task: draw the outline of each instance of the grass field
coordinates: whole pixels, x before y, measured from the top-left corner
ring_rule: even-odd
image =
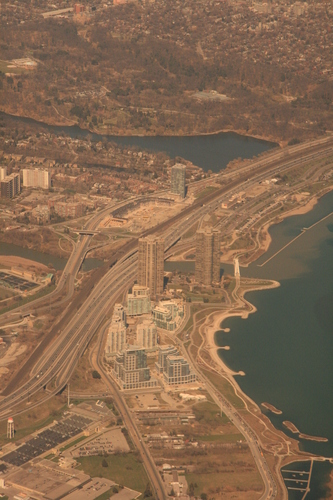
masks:
[[[236,395],[233,387],[229,382],[219,375],[208,371],[203,369],[202,371],[204,374],[226,398],[235,408],[239,409],[244,408],[244,404],[242,400]]]
[[[7,421],[2,421],[0,424],[0,445],[4,445],[12,441],[17,441],[25,437],[50,424],[55,420],[60,418],[63,412],[66,407],[63,401],[60,397],[55,397],[33,409],[27,409],[27,411],[19,415],[14,418],[15,432],[14,439],[10,440],[6,438]]]
[[[96,456],[79,458],[78,460],[81,465],[80,467],[84,472],[92,477],[103,477],[114,481],[118,484],[122,485],[140,492],[144,492],[149,481],[142,463],[134,453],[129,453],[127,454],[119,454],[106,457]],[[102,467],[102,462],[104,458],[107,462],[109,467]]]
[[[9,288],[4,288],[0,287],[0,300],[2,300],[13,297],[13,296],[17,295],[17,293],[13,291],[8,289]]]
[[[213,435],[208,435],[200,436],[197,438],[199,441],[210,442],[233,443],[234,443],[240,440],[242,440],[245,438],[240,434],[221,434],[217,435],[211,434]]]
[[[204,197],[209,194],[212,193],[218,189],[219,189],[218,187],[214,186],[207,186],[205,189],[196,195],[195,194],[195,198],[199,199]]]
[[[198,227],[199,223],[197,222],[184,234],[182,238],[185,239],[190,238],[194,236]]]
[[[197,420],[201,423],[206,423],[210,425],[219,425],[227,423],[229,420],[224,414],[221,419],[220,412],[220,408],[216,404],[209,401],[204,402],[193,405],[193,410]]]
[[[33,295],[30,295],[15,303],[10,306],[4,308],[0,310],[0,314],[3,314],[9,311],[18,307],[20,307],[30,302],[39,298],[47,295],[54,291],[56,287],[54,284],[49,286],[43,287],[40,291]]]
[[[97,497],[95,500],[109,500],[115,493],[112,488]]]
[[[260,491],[262,491],[261,483],[259,474],[255,471],[238,471],[236,473],[233,466],[226,467],[225,472],[193,473],[186,474],[186,478],[189,485],[191,484],[195,485],[194,490],[195,496],[199,498],[202,493],[207,493],[209,499],[213,495],[214,499],[225,498],[227,494],[229,499],[233,497],[229,495],[233,492],[239,494],[233,498],[243,498],[247,500],[254,500],[260,497]],[[243,492],[243,496],[239,496],[240,492]]]
[[[65,447],[60,448],[60,452],[62,452],[74,446],[80,442],[86,439],[88,437],[86,436],[82,436],[80,437],[74,441],[71,442],[64,446]]]

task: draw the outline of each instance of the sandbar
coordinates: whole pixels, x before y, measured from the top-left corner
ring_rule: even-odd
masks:
[[[328,442],[328,439],[323,437],[307,435],[307,434],[300,433],[299,436],[299,438],[307,440],[315,441],[320,442]]]
[[[278,409],[273,405],[269,403],[265,402],[264,402],[260,405],[267,409],[273,413],[278,415],[282,414],[282,411]]]
[[[295,434],[299,434],[300,431],[298,429],[292,422],[288,421],[283,421],[283,425],[289,430],[293,433]]]

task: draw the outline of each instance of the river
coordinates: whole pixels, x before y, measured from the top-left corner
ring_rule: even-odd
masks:
[[[195,165],[200,167],[206,171],[211,170],[214,172],[218,172],[226,167],[228,163],[236,158],[251,158],[260,154],[268,150],[279,146],[275,143],[266,141],[229,132],[209,135],[189,136],[126,136],[104,135],[93,133],[87,130],[82,129],[77,126],[54,126],[45,124],[29,118],[10,116],[0,111],[0,116],[8,118],[14,122],[26,123],[32,127],[42,127],[50,132],[58,135],[63,134],[75,138],[85,138],[89,137],[92,141],[98,141],[105,140],[126,146],[135,146],[142,149],[160,152],[163,151],[172,158],[180,157],[190,161]]]
[[[218,345],[230,345],[230,351],[219,350],[221,357],[234,371],[243,370],[246,376],[236,378],[240,386],[258,405],[265,400],[283,411],[281,416],[267,413],[275,426],[289,433],[282,425],[282,420],[291,420],[303,433],[328,437],[328,443],[300,440],[301,449],[325,456],[333,456],[333,428],[332,424],[333,404],[333,367],[332,363],[333,345],[333,257],[333,216],[329,217],[307,231],[293,243],[266,264],[258,267],[301,232],[303,227],[309,227],[333,211],[333,193],[322,198],[314,210],[305,215],[289,218],[270,230],[273,241],[268,252],[256,262],[241,271],[241,275],[276,279],[282,286],[273,290],[248,293],[247,297],[257,308],[257,313],[252,315],[245,321],[239,318],[230,318],[223,323],[224,328],[229,327],[231,333],[217,332],[216,339]],[[78,137],[89,137],[96,141],[104,139],[125,145],[133,145],[143,149],[166,152],[172,158],[180,156],[207,170],[217,172],[226,167],[227,163],[236,157],[249,158],[277,145],[231,133],[192,137],[123,137],[92,134],[77,127],[44,126],[51,132]],[[311,498],[318,500],[322,497],[318,488],[311,492]],[[13,118],[36,126],[41,124],[29,119]],[[176,263],[165,263],[168,270],[181,267]],[[328,467],[324,475],[318,472],[316,478],[321,475],[320,484],[332,468]],[[186,263],[187,271],[192,270],[193,263]]]
[[[67,259],[58,257],[45,253],[31,249],[21,247],[17,245],[0,242],[0,255],[9,255],[21,257],[27,259],[41,263],[47,266],[50,265],[56,270],[64,270],[67,260]],[[102,265],[103,261],[93,258],[88,258],[84,260],[82,267],[83,272],[89,271]]]

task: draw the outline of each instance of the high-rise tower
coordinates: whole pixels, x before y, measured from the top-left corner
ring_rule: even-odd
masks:
[[[220,279],[220,235],[217,230],[209,229],[201,229],[196,232],[196,249],[195,272],[196,281],[200,284],[206,285],[210,285],[213,283],[219,283]]]
[[[126,315],[124,307],[120,304],[116,302],[114,309],[111,322],[108,331],[107,339],[105,347],[105,353],[106,357],[112,356],[123,350],[125,346],[126,342]]]
[[[185,198],[186,190],[185,184],[186,172],[186,166],[178,163],[171,168],[171,193],[174,194],[178,195],[182,198]]]
[[[144,238],[139,238],[138,253],[138,285],[147,286],[150,290],[151,297],[154,299],[163,292],[164,264],[164,240],[162,238],[151,235]]]

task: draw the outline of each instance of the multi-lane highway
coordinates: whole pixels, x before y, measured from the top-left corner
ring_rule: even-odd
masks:
[[[135,279],[137,270],[137,238],[126,244],[126,253],[117,255],[111,268],[104,269],[105,273],[93,287],[78,311],[72,311],[68,324],[63,324],[59,336],[46,351],[41,351],[32,375],[28,380],[15,390],[9,385],[10,390],[4,391],[5,396],[0,402],[0,419],[15,413],[15,407],[22,407],[22,403],[52,381],[53,393],[65,386],[74,370],[78,360],[85,350],[92,337],[101,324],[110,305],[114,302],[121,291],[129,287]],[[225,175],[224,184],[212,194],[196,201],[193,205],[186,208],[179,214],[151,229],[143,234],[156,232],[162,234],[165,240],[165,250],[167,251],[202,217],[238,191],[270,176],[280,174],[303,163],[332,153],[332,140],[314,141],[312,146],[290,148],[288,155],[278,152],[257,161],[237,172],[230,172]],[[80,237],[70,258],[60,281],[62,287],[69,283],[69,294],[74,284],[74,278],[83,261],[89,242],[89,236],[85,235]],[[263,457],[256,452],[256,443],[251,441],[249,443],[265,485],[265,498],[275,498],[275,486]],[[134,422],[129,422],[131,419],[125,404],[119,402],[124,420],[131,426],[135,441],[146,460],[148,469],[149,457],[143,445],[140,445],[140,438]],[[86,229],[93,231],[104,214],[99,213],[89,222]],[[122,402],[121,396],[115,391],[116,397]],[[155,477],[155,489],[159,487]],[[51,394],[45,394],[46,399]],[[29,304],[30,308],[36,306]]]

